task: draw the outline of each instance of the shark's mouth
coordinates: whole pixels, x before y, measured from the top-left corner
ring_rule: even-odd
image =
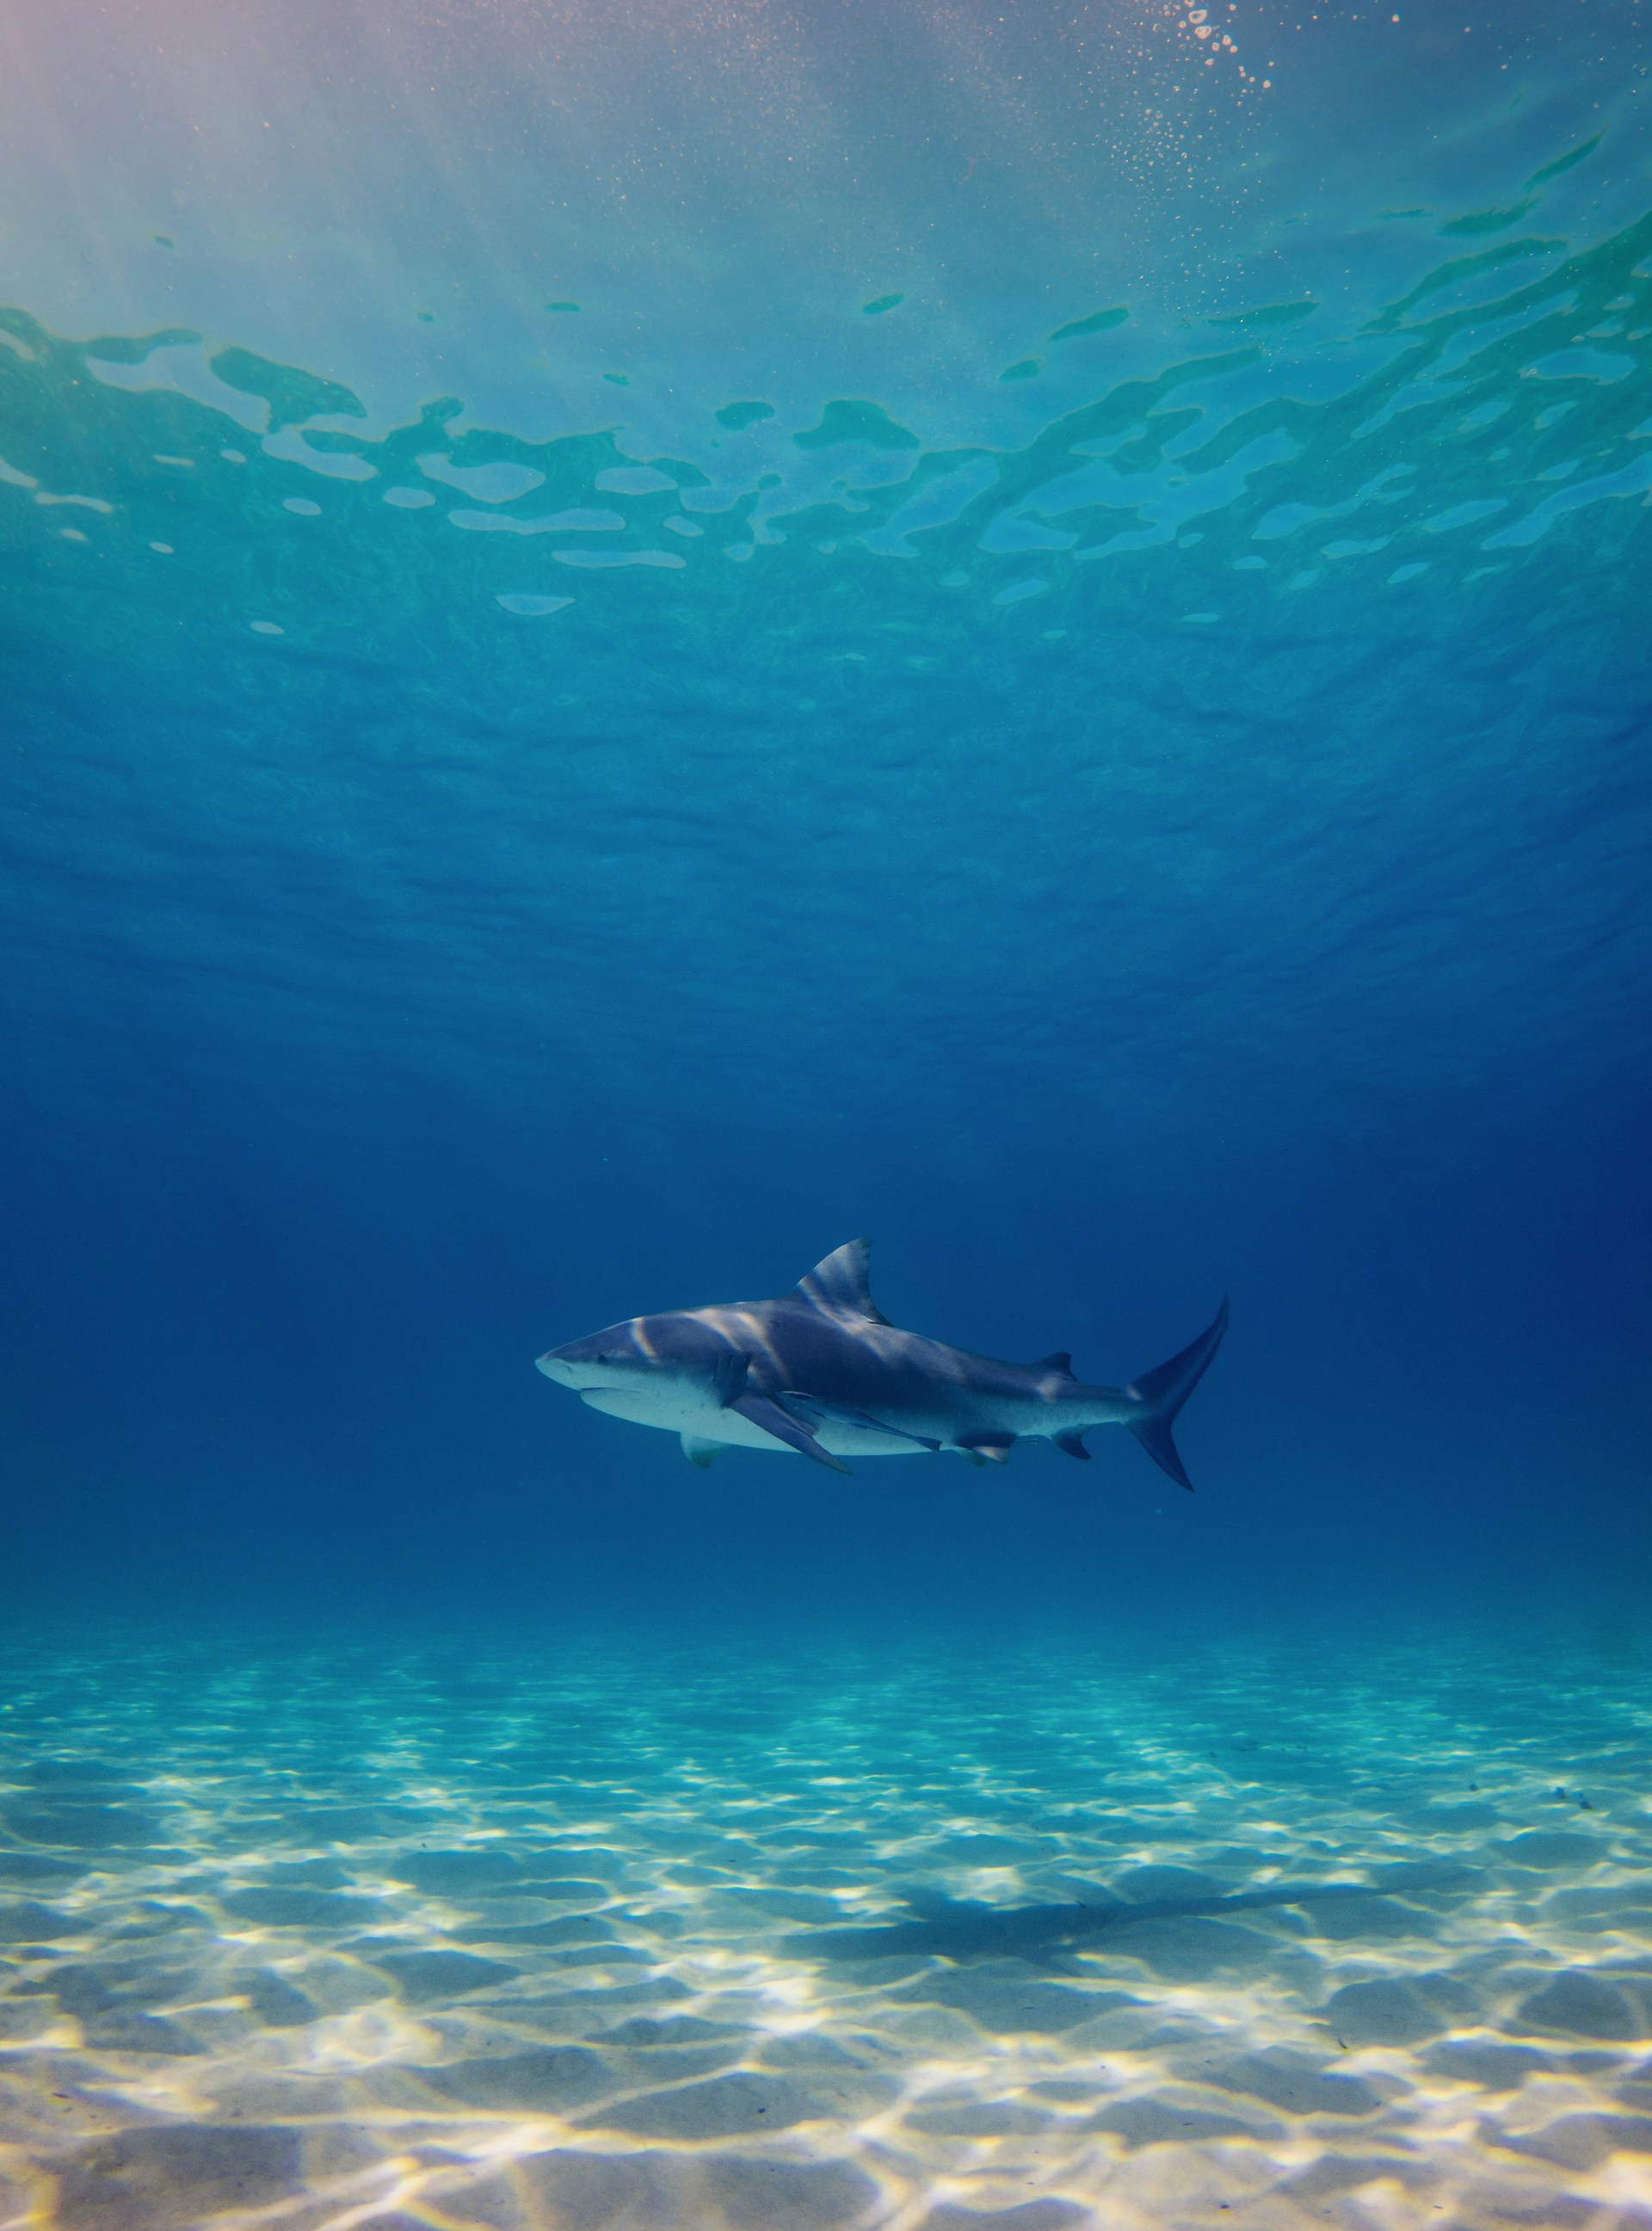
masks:
[[[668,1400],[662,1392],[616,1381],[578,1389],[581,1400],[594,1409],[625,1419],[646,1420]]]

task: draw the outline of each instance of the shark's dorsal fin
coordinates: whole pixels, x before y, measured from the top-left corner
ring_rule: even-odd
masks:
[[[798,1284],[795,1293],[809,1304],[829,1314],[884,1324],[888,1323],[871,1298],[869,1284],[870,1243],[863,1238],[849,1241],[827,1256]]]
[[[1057,1351],[1038,1360],[1030,1368],[1036,1370],[1053,1370],[1068,1377],[1072,1376],[1071,1351]]]

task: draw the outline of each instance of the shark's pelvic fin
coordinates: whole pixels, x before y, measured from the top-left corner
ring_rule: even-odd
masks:
[[[1183,1488],[1192,1492],[1192,1486],[1174,1443],[1171,1430],[1174,1419],[1210,1363],[1228,1328],[1229,1303],[1225,1296],[1215,1321],[1193,1343],[1169,1361],[1142,1375],[1124,1390],[1141,1407],[1124,1422],[1153,1459]]]
[[[1091,1460],[1091,1452],[1085,1444],[1082,1430],[1075,1430],[1054,1435],[1055,1445],[1071,1457],[1085,1461]]]
[[[786,1445],[839,1472],[848,1473],[850,1467],[822,1447],[812,1429],[767,1397],[756,1392],[747,1392],[726,1406]]]
[[[845,1244],[824,1258],[797,1284],[796,1294],[811,1305],[832,1316],[865,1320],[881,1325],[888,1322],[872,1300],[869,1284],[870,1243],[863,1238]]]
[[[693,1465],[699,1468],[706,1468],[727,1444],[696,1436],[684,1431],[679,1437],[683,1455]]]
[[[1016,1436],[1007,1432],[983,1431],[970,1433],[961,1438],[957,1445],[977,1458],[1001,1464],[1007,1462]]]

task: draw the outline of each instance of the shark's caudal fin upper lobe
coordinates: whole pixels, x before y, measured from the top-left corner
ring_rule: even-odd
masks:
[[[1124,1391],[1138,1401],[1141,1409],[1124,1420],[1145,1450],[1170,1477],[1191,1492],[1192,1486],[1174,1442],[1171,1429],[1175,1419],[1208,1366],[1227,1329],[1229,1310],[1226,1297],[1214,1322],[1202,1335],[1177,1355],[1137,1379]]]

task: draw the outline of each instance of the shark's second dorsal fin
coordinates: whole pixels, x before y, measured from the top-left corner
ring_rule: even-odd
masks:
[[[797,1284],[796,1294],[811,1306],[832,1315],[857,1318],[881,1324],[888,1323],[871,1298],[869,1284],[870,1243],[863,1238],[845,1244],[824,1258]]]
[[[1054,1371],[1068,1377],[1072,1377],[1072,1355],[1069,1351],[1056,1351],[1039,1360],[1030,1368],[1034,1370]]]

